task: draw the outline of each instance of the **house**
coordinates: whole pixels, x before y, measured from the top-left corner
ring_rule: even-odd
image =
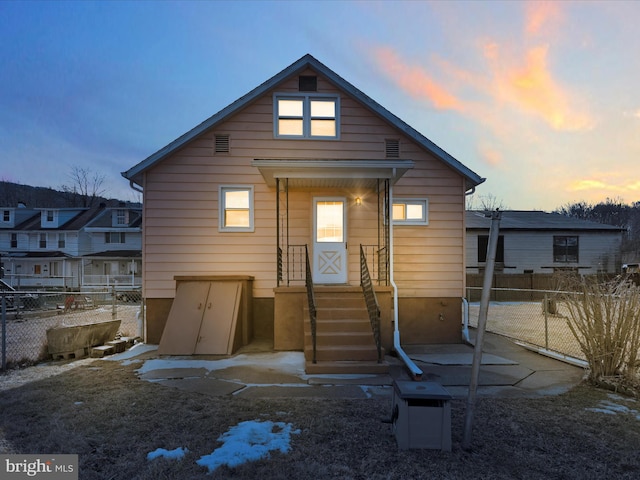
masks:
[[[87,223],[82,230],[86,246],[86,253],[82,255],[81,272],[83,286],[87,288],[110,286],[115,286],[120,289],[125,288],[141,288],[142,254],[141,248],[142,242],[142,208],[122,205],[113,208],[107,208]]]
[[[133,278],[131,272],[141,272],[141,245],[140,220],[141,210],[127,207],[109,208],[102,204],[91,208],[28,208],[23,205],[16,207],[0,207],[0,255],[2,259],[4,282],[16,289],[70,289],[103,288],[120,282],[127,285],[134,283],[141,284],[141,274]],[[101,227],[103,218],[114,219],[116,223],[108,228]],[[118,267],[118,272],[127,273],[122,277],[114,277],[115,263]],[[129,224],[118,224],[121,215],[126,217]],[[94,275],[93,263],[100,275]],[[105,244],[111,246],[108,251]],[[86,228],[93,223],[93,227]]]
[[[273,340],[275,350],[305,350],[309,372],[316,363],[363,361],[370,355],[363,343],[376,341],[377,350],[400,349],[400,331],[404,343],[460,342],[461,304],[465,288],[465,195],[485,180],[309,54],[304,56],[270,79],[121,175],[143,192],[143,293],[146,303],[147,342],[166,344],[166,353],[224,353],[260,335]],[[217,350],[205,347],[202,331],[219,321],[225,333],[205,332],[212,337],[235,336]],[[222,310],[238,319],[222,319],[215,306]],[[180,347],[170,340],[186,334]]]
[[[621,265],[620,247],[625,230],[624,228],[569,217],[559,214],[540,211],[502,211],[496,257],[495,271],[506,274],[549,274],[561,271],[573,271],[581,274],[620,273]],[[469,274],[482,273],[486,264],[487,249],[491,219],[480,211],[466,211],[466,267]]]

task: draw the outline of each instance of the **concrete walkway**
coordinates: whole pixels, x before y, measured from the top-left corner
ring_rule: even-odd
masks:
[[[410,380],[409,373],[400,360],[392,356],[385,358],[391,365],[389,375],[307,375],[304,371],[304,360],[302,352],[273,352],[268,344],[255,342],[231,357],[206,356],[178,357],[159,356],[154,346],[140,345],[125,353],[112,356],[107,359],[140,365],[136,372],[141,380],[154,382],[165,386],[216,396],[234,395],[243,398],[343,398],[360,399],[391,396],[393,380]],[[584,369],[530,351],[503,337],[491,334],[485,334],[478,392],[478,397],[533,397],[562,394],[583,380]],[[455,398],[467,398],[474,348],[465,344],[443,345],[406,346],[405,351],[423,372],[422,380],[440,383]]]

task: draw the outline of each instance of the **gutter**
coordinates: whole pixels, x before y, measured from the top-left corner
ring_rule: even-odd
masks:
[[[136,187],[133,181],[134,180],[130,180],[129,182],[130,188],[142,194],[144,193],[142,188]]]
[[[390,257],[389,261],[390,277],[390,283],[393,289],[394,332],[394,349],[398,355],[405,364],[414,380],[420,380],[423,373],[407,355],[402,348],[400,341],[400,335],[398,317],[398,289],[394,279],[394,246],[393,225],[391,213],[388,208],[389,222],[389,241]],[[392,204],[393,195],[392,190],[393,186],[389,185],[389,202]]]

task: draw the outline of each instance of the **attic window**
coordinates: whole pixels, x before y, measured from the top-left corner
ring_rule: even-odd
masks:
[[[304,92],[317,92],[317,76],[299,76],[299,91]]]
[[[278,138],[314,138],[335,139],[339,138],[339,96],[323,96],[311,94],[289,94],[283,95],[275,94],[274,99],[274,136]]]
[[[385,152],[386,158],[400,158],[400,148],[398,139],[385,139]]]
[[[215,135],[214,144],[215,142],[215,153],[229,153],[230,149],[229,148],[229,134],[221,134],[219,135]]]

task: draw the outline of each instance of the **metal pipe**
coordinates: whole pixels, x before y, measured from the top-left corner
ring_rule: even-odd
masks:
[[[469,390],[468,394],[462,445],[463,450],[470,450],[471,446],[472,423],[475,406],[476,393],[479,381],[479,376],[482,356],[483,340],[486,326],[488,311],[496,254],[501,216],[501,212],[498,209],[491,213],[491,222],[484,277],[483,288],[481,299],[476,338]]]
[[[399,326],[398,319],[398,289],[394,279],[394,257],[393,224],[391,211],[392,199],[392,186],[389,184],[389,204],[385,214],[388,215],[389,235],[389,273],[390,283],[393,289],[394,332],[394,349],[405,364],[409,370],[414,380],[420,380],[423,373],[407,355],[401,347]]]
[[[463,322],[462,335],[464,342],[471,343],[469,335],[469,306],[468,301],[464,296],[462,299],[463,317]]]

